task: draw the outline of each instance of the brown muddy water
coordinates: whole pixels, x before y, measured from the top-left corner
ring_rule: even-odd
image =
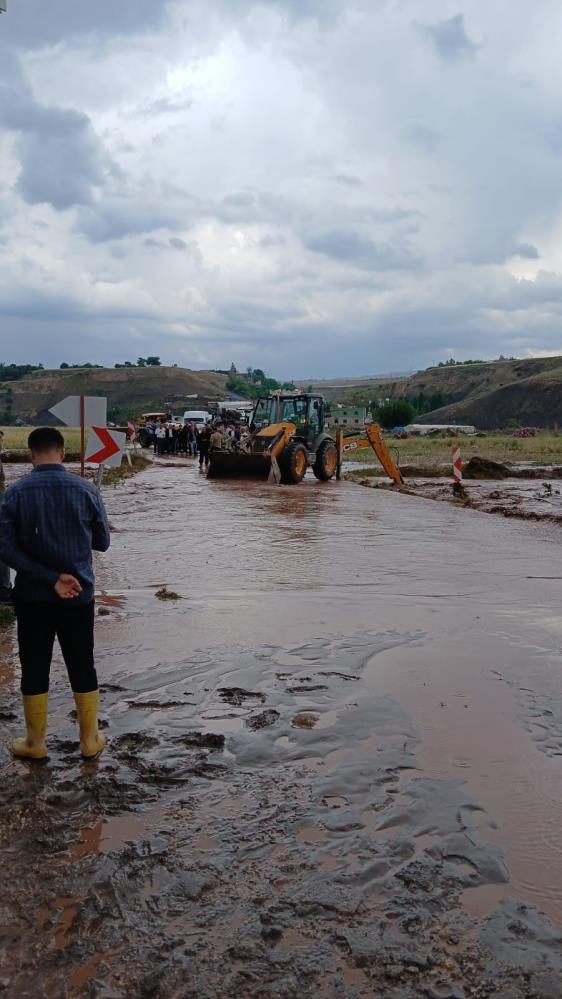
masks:
[[[80,763],[71,700],[59,656],[53,670],[48,761],[41,766],[9,759],[8,741],[19,728],[18,668],[10,633],[4,640],[0,676],[0,846],[2,857],[0,988],[7,996],[194,997],[325,997],[560,999],[562,963],[562,728],[560,527],[496,518],[419,498],[309,479],[297,488],[207,481],[190,462],[160,465],[104,493],[114,531],[111,551],[98,559],[97,652],[109,746],[97,763]],[[157,599],[163,586],[178,599]]]

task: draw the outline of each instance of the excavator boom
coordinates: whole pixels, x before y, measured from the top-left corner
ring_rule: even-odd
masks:
[[[341,458],[343,454],[371,447],[388,476],[398,485],[403,485],[403,479],[399,469],[390,452],[382,436],[381,427],[375,423],[366,425],[365,435],[351,438],[344,437],[342,430],[338,431],[337,439],[338,451],[340,457],[339,468],[341,474]]]

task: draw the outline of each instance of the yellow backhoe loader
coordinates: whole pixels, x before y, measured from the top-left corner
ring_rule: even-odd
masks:
[[[318,480],[327,481],[335,477],[340,478],[343,454],[371,446],[387,474],[398,485],[403,485],[401,474],[381,435],[381,428],[375,424],[367,425],[364,435],[345,438],[340,430],[334,437],[325,429],[326,405],[322,396],[280,393],[257,400],[252,416],[249,437],[245,442],[225,442],[225,446],[211,451],[207,478],[249,478],[276,483],[296,484],[302,481],[310,465]]]

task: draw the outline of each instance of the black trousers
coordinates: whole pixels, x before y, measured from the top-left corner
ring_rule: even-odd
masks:
[[[66,601],[58,603],[33,603],[16,600],[17,633],[22,674],[21,679],[21,690],[23,695],[45,694],[49,688],[50,672],[55,636],[59,642],[73,691],[77,693],[85,693],[99,689],[94,662],[94,603],[82,605]]]
[[[202,467],[204,462],[206,467],[209,463],[209,443],[201,444],[200,442],[199,447],[199,466]]]

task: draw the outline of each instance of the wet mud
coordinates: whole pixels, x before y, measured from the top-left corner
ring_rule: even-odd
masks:
[[[559,481],[545,478],[538,482],[537,477],[529,478],[521,476],[510,478],[500,473],[483,477],[467,477],[463,484],[455,485],[441,477],[421,477],[414,481],[409,480],[402,491],[418,497],[450,503],[484,513],[522,520],[562,525],[562,492]],[[375,477],[353,477],[359,485],[377,489],[396,489],[387,482],[378,481]],[[502,479],[500,486],[495,479]]]
[[[562,850],[560,846],[562,739],[558,544],[553,532],[411,497],[307,481],[299,489],[209,484],[194,468],[154,468],[106,495],[117,531],[111,552],[98,562],[99,605],[109,612],[97,621],[97,650],[108,748],[97,762],[81,762],[68,689],[58,653],[50,695],[49,760],[38,766],[9,758],[7,742],[19,729],[18,674],[11,633],[4,635],[0,668],[0,848],[4,875],[0,901],[0,987],[6,995],[138,997],[325,996],[329,997],[559,999],[562,994]],[[164,585],[183,599],[163,602],[155,595]]]

